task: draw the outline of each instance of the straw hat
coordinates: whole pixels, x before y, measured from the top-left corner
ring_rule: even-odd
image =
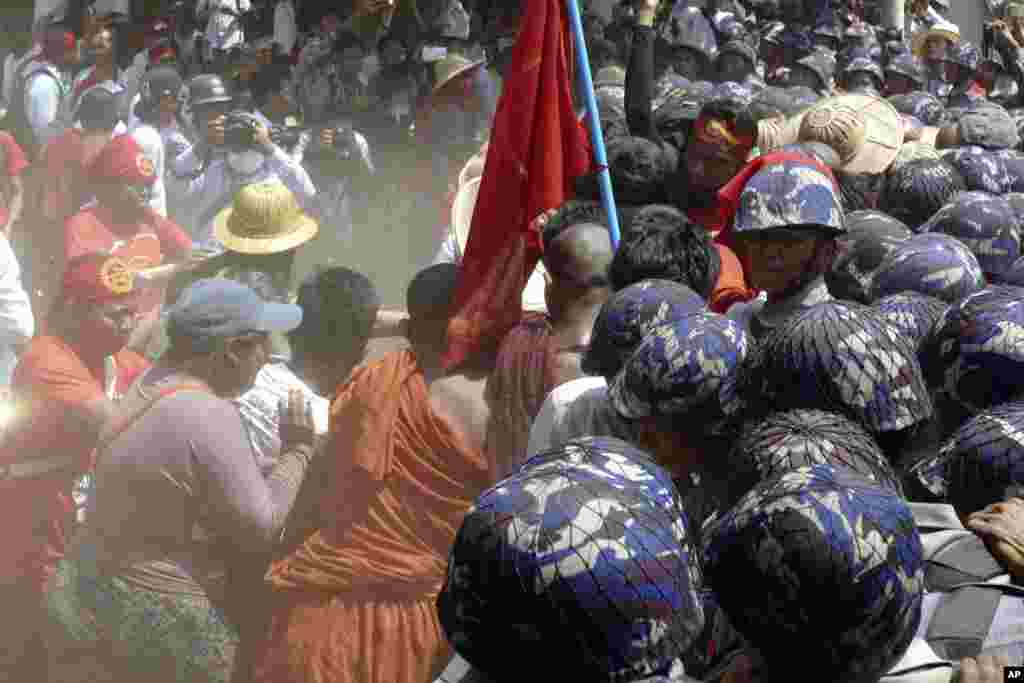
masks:
[[[960,31],[958,25],[945,21],[938,21],[931,26],[916,33],[912,39],[912,53],[919,58],[924,58],[924,46],[928,38],[935,36],[944,38],[955,44],[960,43]]]
[[[469,180],[459,189],[454,200],[451,215],[451,228],[455,236],[458,255],[460,260],[464,254],[468,240],[475,206],[482,178],[478,177]],[[544,265],[539,263],[528,280],[521,299],[523,309],[528,311],[547,312],[545,295],[546,282]]]
[[[459,76],[475,68],[484,64],[485,60],[472,61],[460,55],[452,54],[439,61],[435,65],[435,84],[433,88],[433,93],[435,94],[442,90],[446,85]]]
[[[228,250],[245,254],[271,254],[290,250],[312,239],[318,233],[318,223],[303,212],[294,195],[287,187],[278,182],[263,182],[245,186],[236,193],[232,206],[220,212],[214,220],[214,235]]]
[[[904,134],[902,118],[895,108],[886,100],[862,94],[847,94],[822,101],[806,112],[799,127],[799,142],[821,142],[833,148],[842,160],[838,170],[850,173],[878,174],[886,170],[898,154],[903,142]]]

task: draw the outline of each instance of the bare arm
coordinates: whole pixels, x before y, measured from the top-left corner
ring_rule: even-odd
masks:
[[[2,227],[2,231],[5,236],[9,238],[13,227],[20,218],[23,210],[24,196],[24,184],[20,176],[14,176],[9,179],[10,183],[10,191],[9,216],[6,224]]]

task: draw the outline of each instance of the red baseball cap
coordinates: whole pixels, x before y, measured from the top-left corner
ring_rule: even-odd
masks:
[[[121,182],[131,185],[151,185],[156,182],[157,178],[154,164],[145,154],[142,148],[130,134],[124,134],[116,137],[104,147],[88,167],[88,174],[93,181],[102,182]]]

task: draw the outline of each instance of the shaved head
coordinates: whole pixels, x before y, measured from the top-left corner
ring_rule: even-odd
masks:
[[[593,223],[579,223],[568,227],[550,241],[543,257],[544,266],[555,280],[566,280],[579,286],[590,287],[609,287],[608,270],[614,257],[614,253],[607,227]]]
[[[454,264],[444,263],[425,268],[416,275],[408,287],[406,300],[408,313],[413,319],[446,320],[452,315],[455,302],[455,293],[459,270]]]

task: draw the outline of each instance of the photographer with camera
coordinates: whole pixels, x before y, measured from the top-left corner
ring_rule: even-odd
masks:
[[[213,222],[217,213],[228,206],[239,189],[255,183],[279,181],[292,191],[303,208],[312,207],[316,190],[308,173],[299,163],[272,141],[269,128],[252,113],[235,109],[231,95],[220,76],[205,74],[190,81],[188,103],[193,113],[194,124],[200,131],[200,141],[180,156],[175,162],[172,200],[182,206],[191,214],[183,220],[198,246],[220,252],[222,248],[213,237]]]
[[[991,22],[985,26],[984,37],[984,53],[992,53],[998,60],[986,59],[990,69],[990,95],[1000,95],[999,99],[1007,106],[1020,106],[1021,97],[1018,93],[1024,92],[1024,3],[1017,0],[1011,0],[1004,9],[1004,18]]]
[[[368,142],[362,134],[354,130],[348,122],[313,131],[313,137],[306,151],[306,165],[310,170],[317,188],[317,194],[309,212],[326,228],[321,234],[326,238],[333,239],[346,249],[351,248],[353,236],[353,214],[354,204],[362,204],[362,193],[357,191],[358,180],[374,174],[376,169],[371,158]]]

